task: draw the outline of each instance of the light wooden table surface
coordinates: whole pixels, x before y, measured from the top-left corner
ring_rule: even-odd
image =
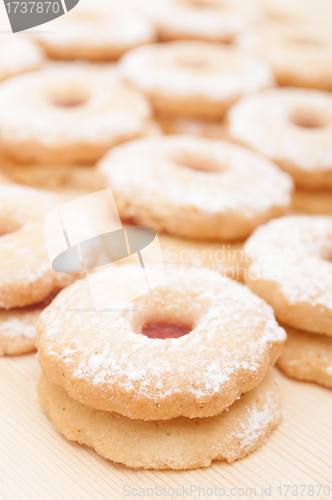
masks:
[[[332,392],[313,384],[302,383],[287,379],[278,372],[281,386],[284,415],[282,422],[262,448],[243,460],[231,464],[216,462],[209,468],[192,471],[150,471],[136,470],[102,459],[91,449],[68,441],[58,432],[40,408],[36,392],[36,385],[40,372],[35,354],[25,356],[0,359],[0,500],[116,500],[126,498],[196,499],[205,498],[271,498],[332,499],[332,432],[331,428]],[[293,495],[297,488],[289,489],[286,496],[287,485],[298,486],[298,495]],[[140,487],[146,496],[138,496]],[[153,495],[146,488],[156,488]],[[224,488],[224,492],[207,489]],[[306,485],[303,496],[300,485]],[[262,485],[266,493],[262,495]],[[315,488],[309,490],[310,484]]]
[[[169,471],[159,472],[135,470],[102,459],[91,449],[68,441],[60,435],[40,408],[36,392],[36,385],[40,371],[35,355],[0,359],[0,500],[116,500],[126,498],[160,498],[164,500],[180,499],[229,498],[287,499],[292,498],[322,500],[332,500],[332,392],[316,385],[293,381],[279,374],[284,412],[284,419],[261,449],[241,461],[230,464],[216,461],[210,468],[191,471]],[[295,7],[303,14],[327,20],[332,18],[324,13],[323,5],[329,11],[332,6],[332,0],[319,0],[319,9],[316,2],[298,0],[260,0],[274,10],[276,5],[282,10]],[[5,18],[0,15],[0,27],[6,29]],[[82,0],[82,4],[91,3],[91,0]]]

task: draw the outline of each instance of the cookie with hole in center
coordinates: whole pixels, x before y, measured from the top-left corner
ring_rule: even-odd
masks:
[[[332,190],[332,93],[317,90],[289,88],[280,88],[265,91],[245,98],[231,109],[228,114],[228,132],[231,139],[256,151],[278,164],[281,168],[292,176],[297,186],[309,190]]]
[[[332,87],[332,70],[330,62],[332,57],[332,37],[330,28],[310,23],[290,22],[286,23],[276,22],[264,22],[254,27],[250,27],[238,34],[233,43],[265,60],[270,66],[280,86],[303,87],[331,91]]]
[[[125,80],[143,92],[149,100],[157,113],[167,116],[214,120],[221,119],[232,105],[247,94],[275,86],[275,79],[268,65],[262,60],[235,47],[216,43],[193,41],[175,41],[161,44],[153,44],[135,49],[124,55],[120,62],[119,69]]]
[[[124,219],[133,219],[136,223],[152,227],[157,231],[185,238],[199,240],[240,240],[245,238],[260,224],[272,218],[285,214],[290,204],[293,185],[291,178],[270,162],[246,149],[227,142],[193,136],[179,135],[138,140],[113,149],[99,162],[98,169],[104,187],[111,187],[115,198],[120,217]]]
[[[64,60],[85,60],[96,62],[115,60],[127,51],[137,46],[154,42],[156,38],[156,31],[148,18],[136,9],[131,8],[127,5],[125,9],[114,8],[114,3],[107,2],[103,6],[95,2],[92,7],[86,6],[70,11],[66,15],[51,21],[55,33],[42,33],[34,34],[35,38],[44,49],[50,58]]]
[[[5,161],[23,166],[54,166],[52,167],[90,166],[100,159],[107,150],[116,144],[142,136],[150,119],[151,113],[150,105],[141,93],[122,84],[112,82],[106,72],[94,71],[78,66],[60,66],[45,69],[35,73],[18,76],[0,86],[0,106],[2,110],[0,120],[1,155]]]
[[[72,398],[85,405],[105,411],[113,411],[132,418],[146,420],[165,420],[181,416],[193,418],[217,415],[230,406],[242,393],[249,392],[260,384],[266,375],[270,365],[275,363],[286,336],[275,320],[272,309],[245,286],[207,269],[184,268],[172,269],[160,283],[148,293],[142,295],[141,267],[133,264],[125,264],[91,275],[88,282],[82,279],[60,293],[41,315],[38,325],[38,356],[40,365],[50,381],[65,388]],[[127,296],[128,287],[134,299],[111,309],[99,312],[95,310],[89,286],[94,290],[106,290],[110,282],[118,297]],[[179,338],[159,338],[158,329],[165,324],[183,327]],[[148,281],[155,284],[159,273],[159,267],[151,264]],[[95,311],[87,315],[86,311]]]
[[[173,40],[182,39],[203,40],[219,42],[229,42],[231,38],[248,25],[256,21],[260,16],[260,10],[257,3],[251,0],[160,0],[156,2],[153,0],[140,0],[139,4],[154,23],[162,40]]]

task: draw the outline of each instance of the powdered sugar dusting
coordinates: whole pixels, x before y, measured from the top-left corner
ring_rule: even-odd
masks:
[[[158,44],[137,48],[125,55],[121,60],[120,69],[125,79],[145,92],[166,94],[169,98],[182,98],[186,100],[190,97],[207,99],[217,104],[229,102],[229,105],[246,93],[273,86],[274,78],[268,66],[259,59],[242,52],[235,48],[206,42],[188,41],[178,41],[162,44]],[[204,67],[202,71],[181,64],[181,60],[187,59],[204,62]]]
[[[134,138],[141,135],[151,114],[150,105],[140,93],[121,84],[112,84],[106,72],[90,70],[81,66],[74,66],[70,68],[64,66],[52,67],[38,72],[20,76],[2,84],[0,91],[0,136],[4,146],[4,153],[8,153],[18,161],[32,161],[25,148],[18,148],[19,144],[34,143],[37,151],[35,161],[58,158],[61,151],[63,152],[62,160],[72,161],[79,158],[83,161],[86,155],[82,158],[82,142],[97,149],[101,147],[101,153],[94,160],[98,159],[107,149],[122,140]],[[83,104],[71,107],[54,104],[55,96],[68,95],[72,98],[73,94],[83,99]],[[29,95],[28,101],[25,95]]]
[[[122,205],[127,207],[131,204],[138,207],[148,207],[152,198],[156,200],[150,209],[160,218],[165,217],[165,208],[183,213],[192,208],[210,214],[217,213],[240,214],[248,220],[260,213],[266,212],[274,206],[285,207],[289,206],[293,184],[289,177],[268,161],[240,147],[221,141],[184,135],[169,137],[142,139],[115,148],[99,163],[99,168],[106,178],[114,193],[118,198],[118,208],[121,213]],[[208,171],[212,166],[212,171],[199,172],[185,166],[186,162],[201,163]]]
[[[73,281],[73,276],[60,274],[52,270],[47,252],[43,225],[45,217],[61,203],[61,198],[43,191],[20,186],[2,185],[0,189],[0,234],[4,234],[0,239],[0,308],[10,309],[19,306],[35,303],[44,299],[54,291]]]
[[[219,7],[216,0],[214,8],[208,4],[204,7],[201,3],[200,8],[195,7],[195,2],[172,0],[140,0],[139,4],[142,8],[151,18],[156,24],[162,34],[167,37],[176,34],[186,38],[203,38],[209,40],[227,41],[236,33],[249,23],[257,19],[259,12],[257,4],[249,0],[222,0]]]
[[[6,311],[0,310],[0,345],[1,343],[1,339],[4,338],[16,339],[21,337],[27,339],[36,339],[36,330],[38,318],[40,314],[40,311],[26,312],[20,312],[17,310],[10,311]]]
[[[124,52],[138,45],[155,41],[155,31],[150,21],[143,15],[132,9],[127,8],[124,12],[109,6],[102,7],[95,4],[92,9],[85,7],[72,11],[65,16],[57,19],[53,21],[56,33],[52,34],[48,33],[41,33],[34,36],[47,46],[67,48],[80,47],[78,50],[84,52],[91,57],[91,53],[95,50],[95,58],[98,59],[98,51],[105,51],[100,54],[107,54],[109,58],[118,57]]]
[[[230,110],[228,115],[230,135],[237,141],[246,145],[275,161],[289,171],[294,167],[305,172],[324,172],[332,170],[332,96],[327,92],[304,89],[291,89],[282,88],[264,91],[258,95],[248,96]],[[321,116],[325,126],[310,129],[296,126],[291,120],[292,114],[302,112],[306,116]]]
[[[85,281],[78,282],[62,292],[41,316],[40,331],[40,357],[44,371],[48,369],[46,359],[63,371],[68,379],[85,381],[97,390],[112,391],[116,388],[122,394],[135,394],[135,399],[143,397],[155,402],[164,400],[168,397],[182,394],[184,398],[192,398],[196,401],[203,401],[222,390],[231,390],[236,379],[246,380],[264,366],[272,350],[283,342],[286,336],[284,330],[277,325],[270,307],[245,287],[206,269],[182,268],[171,272],[161,285],[148,294],[133,301],[135,308],[128,311],[90,312],[92,301]],[[142,325],[150,321],[166,321],[192,323],[192,332],[177,339],[151,339],[139,333]],[[105,273],[96,273],[93,278],[100,281],[111,279],[118,288],[138,271],[135,265],[123,265]]]
[[[288,304],[294,304],[298,302],[304,302],[332,309],[332,266],[330,261],[332,254],[332,218],[327,216],[292,216],[274,220],[256,230],[246,243],[244,249],[245,254],[253,260],[250,269],[250,274],[256,278],[271,281],[278,284],[282,292],[287,298]]]
[[[242,424],[242,428],[238,435],[238,438],[241,439],[241,445],[244,449],[248,447],[257,441],[258,436],[262,433],[262,429],[266,428],[275,418],[274,404],[273,398],[269,397],[268,398],[262,409],[252,408],[249,412],[249,418],[248,422]]]

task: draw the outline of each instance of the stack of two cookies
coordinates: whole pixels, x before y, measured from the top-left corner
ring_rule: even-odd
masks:
[[[332,389],[332,263],[332,216],[292,216],[276,219],[257,229],[247,241],[244,249],[247,259],[251,261],[246,278],[247,285],[273,307],[277,318],[287,331],[287,339],[276,365],[288,376],[301,380],[315,382]]]
[[[277,325],[271,308],[246,287],[206,269],[197,270],[181,268],[166,277],[152,291],[133,300],[128,308],[91,313],[92,301],[86,280],[80,280],[59,294],[40,318],[38,347],[40,364],[44,372],[38,386],[39,397],[43,408],[66,438],[90,446],[105,458],[134,467],[161,469],[186,469],[209,466],[213,460],[233,461],[244,457],[260,446],[279,422],[281,413],[278,387],[271,366],[276,360],[286,336],[284,330]],[[137,283],[141,270],[136,264],[125,264],[92,276],[93,286],[104,287],[111,282],[117,290]],[[152,268],[150,278],[156,277]]]

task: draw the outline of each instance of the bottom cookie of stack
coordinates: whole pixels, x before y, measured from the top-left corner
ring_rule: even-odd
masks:
[[[68,439],[90,447],[103,457],[135,468],[156,469],[192,469],[209,466],[214,460],[224,460],[230,463],[243,458],[254,451],[262,445],[279,422],[281,417],[281,412],[279,388],[273,370],[271,369],[261,385],[244,395],[219,415],[205,418],[191,418],[180,417],[169,420],[144,421],[129,418],[117,413],[97,410],[77,402],[68,395],[67,391],[51,382],[42,374],[38,386],[38,392],[41,405],[56,427]]]

